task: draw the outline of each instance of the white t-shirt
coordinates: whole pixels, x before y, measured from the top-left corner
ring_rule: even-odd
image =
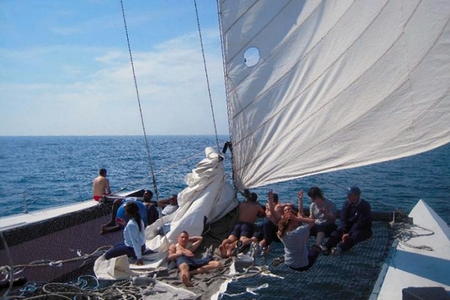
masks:
[[[320,211],[320,207],[314,202],[310,204],[310,217],[311,217],[315,219],[315,224],[320,224],[333,221],[327,218],[324,213]],[[327,210],[331,212],[336,216],[336,205],[331,201],[327,199],[324,199],[324,206]]]
[[[284,246],[285,255],[284,256],[285,259],[284,263],[290,267],[295,268],[299,268],[307,266],[309,264],[308,255],[308,241],[310,232],[310,228],[308,224],[305,224],[298,227],[292,231],[286,233],[281,239]]]

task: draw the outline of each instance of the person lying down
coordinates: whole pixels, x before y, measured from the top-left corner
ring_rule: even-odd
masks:
[[[213,256],[208,256],[201,258],[195,258],[194,253],[200,245],[203,239],[201,236],[195,236],[189,237],[189,233],[187,231],[183,231],[177,238],[177,243],[170,245],[167,259],[170,261],[175,261],[179,271],[180,280],[187,286],[192,286],[191,275],[205,273],[211,270],[222,267],[222,264],[218,261],[213,260]]]

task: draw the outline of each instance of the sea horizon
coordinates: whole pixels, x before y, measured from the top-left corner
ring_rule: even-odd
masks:
[[[0,150],[0,202],[3,206],[0,217],[23,212],[26,200],[28,210],[32,211],[91,199],[92,179],[96,177],[99,168],[107,168],[112,190],[146,188],[153,189],[149,176],[147,155],[142,135],[121,135],[89,136],[0,136],[2,143]],[[324,191],[326,196],[340,207],[345,200],[345,188],[354,185],[359,185],[363,192],[363,196],[370,201],[374,210],[390,211],[399,209],[407,213],[420,198],[426,200],[446,222],[450,224],[450,145],[448,144],[436,149],[413,156],[367,166],[316,175],[253,189],[258,195],[261,203],[265,203],[268,188],[278,192],[282,201],[295,202],[295,194],[300,189],[306,190],[312,186],[320,186]],[[149,135],[150,149],[160,193],[162,198],[181,191],[186,186],[184,178],[204,156],[204,148],[208,146],[216,146],[215,135]],[[225,166],[228,179],[231,183],[230,155],[226,154]],[[221,146],[227,139],[228,135],[218,135]]]

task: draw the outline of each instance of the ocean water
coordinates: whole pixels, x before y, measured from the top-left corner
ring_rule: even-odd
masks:
[[[96,176],[99,168],[106,168],[113,192],[122,189],[152,188],[149,172],[149,162],[142,136],[102,136],[96,137],[73,136],[69,137],[0,137],[0,217],[30,211],[91,199],[91,182]],[[388,210],[399,209],[408,212],[420,198],[425,200],[446,222],[450,224],[450,144],[431,151],[406,158],[364,167],[322,174],[256,189],[261,202],[265,202],[268,188],[278,192],[282,201],[296,201],[296,193],[300,188],[305,190],[314,185],[321,187],[328,198],[335,201],[339,208],[345,200],[345,190],[348,186],[357,185],[362,189],[364,198],[370,202],[374,210]],[[150,136],[151,154],[161,197],[166,197],[185,188],[184,177],[204,156],[204,147],[216,145],[213,136]],[[231,179],[229,158],[227,155],[226,168]],[[223,143],[227,137],[222,135],[219,140]]]

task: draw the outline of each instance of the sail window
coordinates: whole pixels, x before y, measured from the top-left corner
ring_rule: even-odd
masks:
[[[252,67],[256,65],[259,61],[260,60],[260,56],[258,48],[254,47],[249,47],[244,53],[244,63],[245,63],[247,67]]]

